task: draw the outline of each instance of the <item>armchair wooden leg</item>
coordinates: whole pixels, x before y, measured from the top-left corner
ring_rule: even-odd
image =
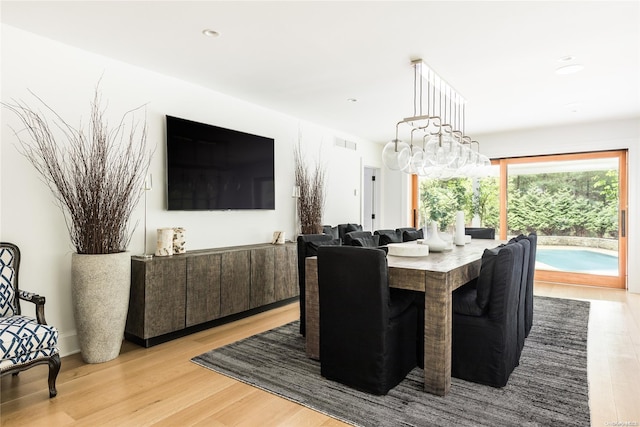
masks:
[[[56,384],[56,380],[61,366],[61,362],[59,354],[56,354],[50,358],[48,363],[49,367],[49,375],[48,377],[49,393],[51,399],[57,395]]]

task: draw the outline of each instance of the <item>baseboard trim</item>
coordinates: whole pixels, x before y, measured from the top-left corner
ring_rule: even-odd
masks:
[[[80,352],[79,341],[76,330],[72,330],[74,331],[67,333],[59,332],[58,347],[60,352],[60,356],[63,357],[78,353]]]

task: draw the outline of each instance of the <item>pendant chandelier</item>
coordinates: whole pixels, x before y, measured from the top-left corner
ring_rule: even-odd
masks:
[[[479,143],[464,134],[466,100],[420,59],[411,62],[414,69],[414,115],[403,119],[396,124],[395,139],[386,144],[382,154],[383,162],[387,168],[430,178],[481,177],[489,174],[490,160],[479,152]],[[408,143],[399,139],[400,126],[408,128],[410,137]],[[426,108],[424,110],[423,81],[426,81]]]

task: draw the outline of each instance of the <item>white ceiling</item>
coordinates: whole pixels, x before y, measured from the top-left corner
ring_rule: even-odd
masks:
[[[350,134],[382,143],[393,138],[396,122],[413,114],[413,70],[409,61],[420,57],[467,99],[466,130],[469,135],[559,124],[640,116],[640,1],[495,1],[415,1],[293,2],[152,1],[130,2],[122,1],[24,2],[1,1],[1,18],[3,23],[97,53],[181,79]],[[556,75],[555,69],[565,64],[558,59],[570,55],[576,58],[568,63],[584,64],[584,71],[569,75]],[[221,33],[218,38],[207,38],[200,32],[207,27]]]

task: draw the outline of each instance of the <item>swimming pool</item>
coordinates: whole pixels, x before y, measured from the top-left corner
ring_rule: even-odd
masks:
[[[538,248],[536,255],[536,269],[583,273],[587,274],[608,275],[618,276],[618,257],[597,251],[586,249],[560,248]]]

